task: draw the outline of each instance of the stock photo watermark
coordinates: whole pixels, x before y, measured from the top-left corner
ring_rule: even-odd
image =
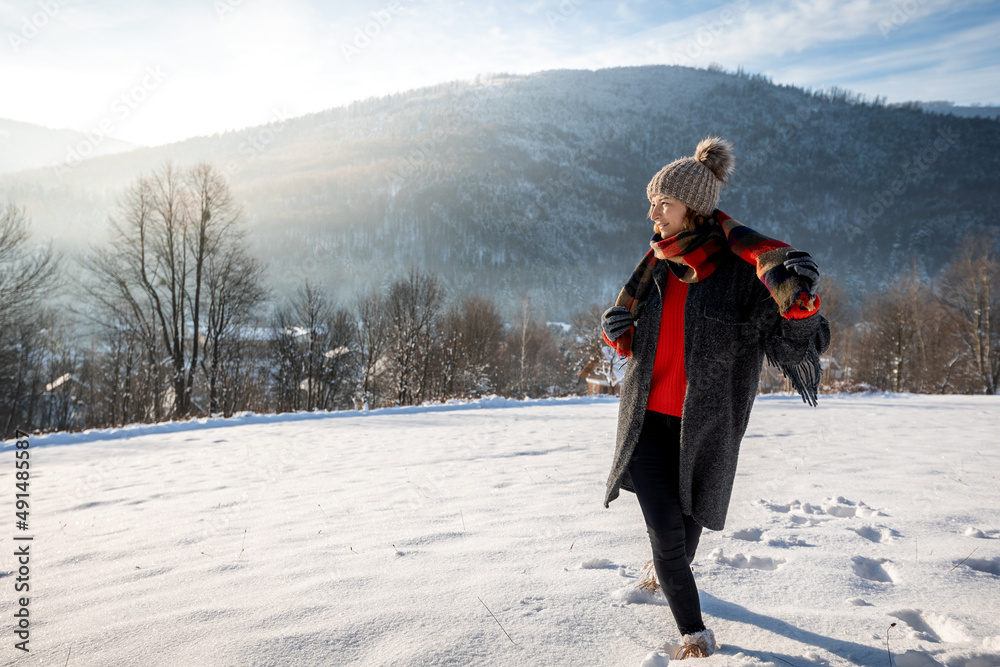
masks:
[[[686,41],[681,51],[676,51],[671,54],[671,63],[676,64],[686,64],[698,59],[725,33],[750,6],[749,0],[740,0],[722,8],[712,20],[700,26]]]
[[[59,12],[66,3],[58,0],[41,0],[36,3],[40,10],[28,16],[22,16],[20,32],[8,32],[8,40],[14,52],[19,53],[20,49],[39,34]]]
[[[255,129],[248,138],[241,141],[237,148],[237,152],[243,160],[234,159],[227,162],[222,171],[222,176],[230,185],[232,177],[239,173],[249,161],[266,151],[282,134],[291,116],[284,107],[280,109],[272,109],[271,120],[266,124]]]
[[[237,8],[243,4],[243,0],[215,0],[213,4],[216,14],[220,21],[224,21],[227,14],[234,12]]]
[[[142,106],[153,91],[157,90],[168,76],[157,64],[146,68],[143,77],[133,86],[115,98],[110,105],[110,113],[100,120],[95,127],[85,132],[85,138],[67,148],[66,158],[52,169],[61,177],[74,169],[85,159],[92,156],[101,144],[115,133],[122,123],[132,116],[134,112]]]
[[[411,179],[423,170],[444,146],[449,138],[454,137],[454,131],[461,123],[476,122],[479,112],[496,102],[509,92],[506,86],[491,86],[486,89],[486,94],[474,97],[474,102],[471,106],[451,111],[445,121],[436,125],[427,135],[415,143],[403,160],[386,173],[385,178],[389,193],[393,196]]]
[[[555,10],[546,10],[545,17],[550,28],[555,28],[576,14],[583,3],[583,0],[561,0]]]
[[[14,648],[29,653],[30,629],[30,613],[29,608],[31,545],[34,536],[29,534],[30,500],[30,443],[29,434],[16,430],[14,487],[15,485],[15,526],[18,531],[23,531],[13,537],[16,547],[14,551],[17,567],[13,588],[15,595],[14,636],[21,641],[14,642]]]
[[[783,116],[781,124],[776,126],[775,136],[767,138],[748,151],[742,159],[741,168],[737,171],[736,178],[742,180],[749,179],[768,163],[775,153],[786,149],[789,141],[800,131],[813,112],[812,108],[808,106],[801,106]]]
[[[960,135],[950,128],[938,130],[938,137],[923,151],[907,160],[902,166],[902,176],[893,180],[886,189],[873,192],[871,201],[867,207],[857,209],[855,216],[857,220],[855,224],[845,223],[845,231],[849,241],[858,234],[869,228],[879,219],[888,212],[895,203],[922,174],[930,169],[940,156],[954,146]]]
[[[398,2],[394,0],[388,3],[384,8],[370,13],[370,19],[361,25],[355,26],[352,38],[349,42],[342,42],[340,48],[341,52],[345,59],[349,63],[371,45],[376,38],[395,21],[398,16],[404,12],[404,4],[414,4],[414,2]]]
[[[613,123],[604,124],[596,135],[596,141],[571,159],[567,165],[561,167],[556,176],[550,176],[542,182],[536,195],[523,212],[513,217],[514,222],[525,224],[537,219],[543,212],[546,207],[557,208],[563,199],[566,192],[575,182],[581,170],[592,168],[609,150],[610,142],[619,135],[620,127]]]
[[[927,0],[905,0],[902,2],[894,2],[892,5],[892,11],[888,19],[884,19],[878,23],[878,28],[884,38],[888,39],[890,33],[899,29],[910,20],[917,13],[921,6],[926,4]]]

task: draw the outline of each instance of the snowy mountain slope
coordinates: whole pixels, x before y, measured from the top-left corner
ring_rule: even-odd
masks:
[[[750,226],[812,251],[825,271],[858,290],[889,282],[917,256],[931,274],[950,258],[949,251],[965,232],[995,226],[1000,167],[1000,126],[995,119],[968,118],[860,103],[846,94],[819,96],[757,77],[671,66],[649,66],[588,71],[561,70],[514,76],[497,75],[410,91],[297,118],[277,108],[269,125],[91,160],[71,169],[29,171],[0,177],[0,195],[27,206],[41,236],[55,235],[67,248],[102,239],[122,187],[170,159],[184,165],[208,160],[230,177],[236,197],[246,206],[255,251],[270,263],[277,292],[290,293],[306,279],[327,284],[344,299],[369,286],[370,276],[403,271],[411,264],[440,274],[455,294],[490,294],[507,310],[515,309],[526,292],[556,320],[613,297],[641,255],[651,232],[646,222],[645,184],[665,162],[691,153],[701,136],[722,133],[736,143],[737,171],[719,206]]]
[[[92,134],[63,129],[54,129],[0,118],[0,174],[55,165],[82,151],[84,155],[92,157],[115,154],[135,149],[136,145],[107,136],[99,132]],[[75,156],[69,159],[81,159]]]
[[[674,632],[666,605],[634,588],[650,550],[635,497],[626,492],[606,510],[601,504],[613,443],[617,404],[612,400],[571,399],[517,404],[511,401],[357,413],[257,417],[32,438],[32,654],[16,656],[9,637],[1,650],[4,664],[291,665],[634,665]],[[887,665],[886,632],[895,665],[1000,665],[1000,457],[993,447],[1000,411],[994,397],[867,396],[825,397],[814,411],[793,397],[759,397],[744,444],[727,528],[705,534],[694,565],[708,622],[724,648],[703,665]],[[6,443],[0,485],[8,517],[13,513],[12,451]],[[12,609],[12,549],[5,549],[0,580],[4,608]]]

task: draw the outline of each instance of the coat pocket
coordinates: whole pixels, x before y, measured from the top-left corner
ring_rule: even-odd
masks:
[[[739,311],[735,304],[727,303],[712,303],[705,306],[703,312],[704,316],[710,320],[731,325],[744,325],[749,324],[749,316]]]
[[[719,361],[729,361],[753,351],[753,342],[754,338],[751,334],[750,319],[748,315],[742,312],[732,303],[707,304],[703,310],[702,337],[703,347],[709,358]]]

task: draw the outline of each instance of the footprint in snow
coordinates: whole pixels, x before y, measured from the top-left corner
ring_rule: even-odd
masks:
[[[966,628],[959,622],[945,615],[923,612],[917,609],[904,609],[889,613],[890,616],[899,620],[909,627],[911,637],[919,640],[937,643],[943,642],[954,643],[970,642],[970,637]]]
[[[640,667],[667,667],[670,662],[670,658],[668,654],[660,651],[655,651],[647,654],[647,655],[640,664]]]
[[[883,566],[889,560],[884,558],[875,560],[855,555],[852,559],[851,570],[858,576],[866,580],[874,582],[893,583],[893,579]]]
[[[528,596],[520,599],[520,604],[524,606],[523,616],[528,616],[533,615],[544,610],[545,607],[542,603],[545,597],[537,596]]]
[[[880,510],[872,508],[862,501],[854,502],[838,496],[834,498],[829,498],[823,501],[820,505],[821,509],[827,514],[841,518],[847,518],[856,517],[861,518],[882,517],[888,515]]]
[[[880,510],[871,507],[862,501],[855,502],[840,496],[828,498],[817,504],[795,500],[785,504],[759,499],[756,504],[776,513],[790,514],[789,518],[794,524],[812,526],[835,518],[862,518],[883,517],[888,515]]]
[[[615,590],[611,595],[612,600],[611,607],[624,607],[628,605],[639,604],[647,604],[663,606],[668,605],[666,597],[659,591],[652,591],[645,589],[638,588],[633,585],[629,585],[622,588]]]
[[[721,548],[717,548],[709,554],[709,559],[715,562],[727,565],[731,567],[742,569],[755,569],[769,571],[775,570],[786,560],[777,558],[750,556],[748,559],[744,554],[740,553],[730,557],[725,556]]]
[[[993,529],[984,531],[971,525],[964,533],[965,536],[981,539],[994,539],[1000,536],[1000,530]]]
[[[745,528],[732,532],[731,538],[736,539],[753,542],[759,542],[763,534],[763,530],[759,528]]]
[[[803,516],[791,515],[789,519],[791,523],[800,526],[817,526],[831,519],[811,516],[807,517]]]
[[[971,569],[993,575],[1000,576],[1000,555],[999,557],[976,559],[970,558],[958,563]]]
[[[891,541],[895,537],[899,537],[899,532],[884,526],[866,525],[861,526],[847,528],[849,530],[870,541],[876,543],[882,543]]]
[[[796,536],[792,535],[784,538],[777,538],[769,539],[766,544],[772,547],[784,548],[799,547],[810,547],[814,546],[799,538]]]
[[[792,506],[791,504],[780,504],[767,501],[763,499],[758,499],[757,504],[775,513],[787,513],[791,510]]]
[[[898,667],[942,667],[942,663],[933,658],[930,654],[922,651],[911,649],[907,649],[905,652],[898,654],[894,657],[894,664]],[[975,663],[968,663],[971,665]]]

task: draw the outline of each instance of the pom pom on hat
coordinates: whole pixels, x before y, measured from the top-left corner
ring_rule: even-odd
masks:
[[[696,148],[694,159],[705,165],[722,184],[726,184],[734,169],[733,144],[722,137],[708,137],[701,140]]]

